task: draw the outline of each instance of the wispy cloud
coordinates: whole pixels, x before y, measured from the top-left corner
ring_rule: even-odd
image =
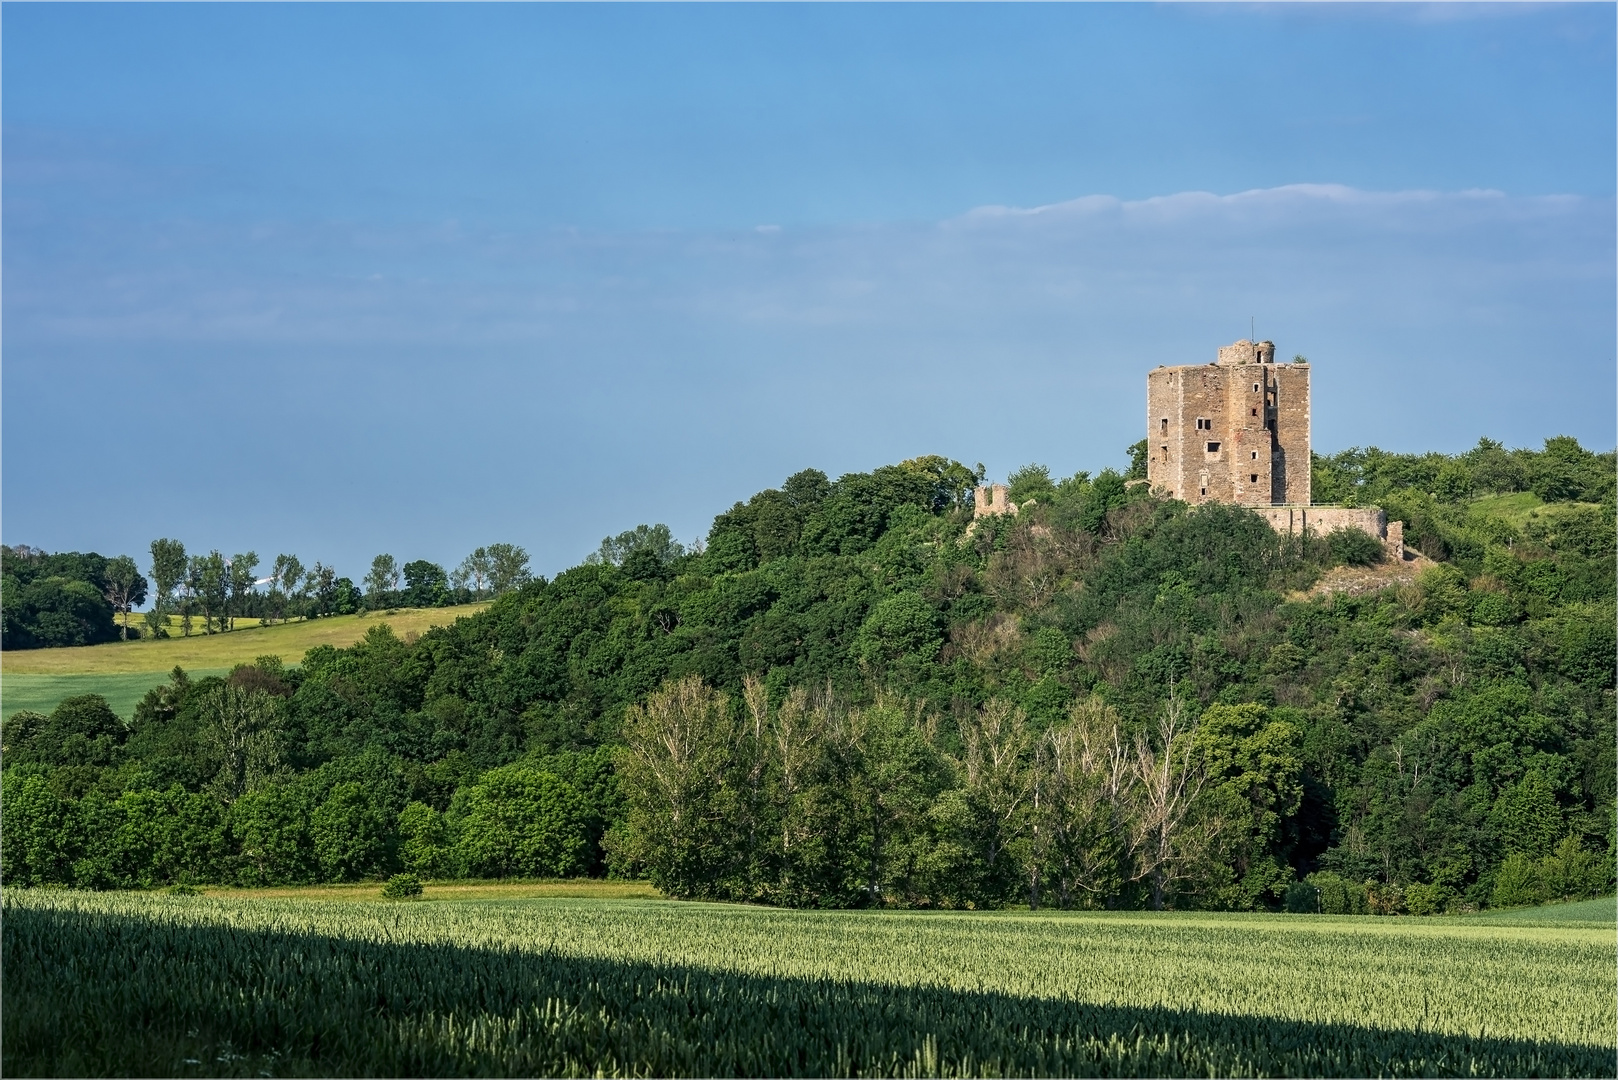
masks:
[[[1132,320],[1187,327],[1256,305],[1273,317],[1379,311],[1373,319],[1422,322],[1433,335],[1484,308],[1568,307],[1570,288],[1599,315],[1613,282],[1613,201],[1580,197],[1512,197],[1498,191],[1374,192],[1312,183],[1229,194],[1190,192],[1132,201],[1098,195],[1032,208],[985,206],[936,224],[805,230],[610,233],[558,230],[519,232],[465,227],[456,222],[393,228],[342,223],[223,225],[186,220],[131,228],[99,222],[44,222],[8,231],[7,336],[19,341],[88,340],[347,342],[508,342],[604,332],[603,320],[635,319],[739,326],[873,326],[928,335],[939,325],[1036,313],[1046,321],[1103,319],[1119,334],[1139,333]]]

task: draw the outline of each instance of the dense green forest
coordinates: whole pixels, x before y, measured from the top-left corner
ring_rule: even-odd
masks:
[[[121,627],[115,622],[116,604],[122,600],[123,609],[139,605],[146,600],[146,582],[131,559],[121,557],[110,560],[96,553],[48,553],[22,545],[0,547],[0,646],[6,650],[95,644],[118,639]]]
[[[251,884],[442,876],[645,875],[671,895],[810,906],[1146,906],[1428,913],[1599,894],[1612,888],[1615,790],[1615,459],[1559,437],[1535,452],[1484,442],[1457,457],[1353,450],[1314,460],[1316,501],[1383,506],[1434,565],[1378,589],[1307,593],[1335,563],[1375,564],[1381,548],[1362,537],[1282,538],[1249,510],[1165,501],[1113,470],[1059,480],[1033,465],[1010,478],[1018,516],[972,521],[973,469],[928,457],[836,479],[808,469],[718,516],[700,550],[684,550],[659,526],[612,538],[583,566],[513,587],[484,612],[406,642],[381,627],[350,649],[315,648],[293,669],[269,659],[219,680],[176,673],[123,723],[98,697],[68,699],[50,715],[19,713],[4,723],[4,881],[103,888],[223,881]]]

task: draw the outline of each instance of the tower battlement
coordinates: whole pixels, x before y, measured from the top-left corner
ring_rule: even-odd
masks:
[[[1216,363],[1223,366],[1231,366],[1256,363],[1265,364],[1274,363],[1274,343],[1267,341],[1258,342],[1243,340],[1218,348]]]

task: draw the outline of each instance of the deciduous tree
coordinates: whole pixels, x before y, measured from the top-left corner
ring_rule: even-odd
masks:
[[[498,543],[489,545],[486,550],[488,558],[488,578],[491,591],[497,596],[522,586],[533,578],[528,566],[529,555],[522,547],[510,544]]]
[[[303,572],[302,564],[294,554],[278,554],[272,566],[271,576],[272,599],[276,606],[276,614],[283,622],[288,616],[288,605],[296,605],[300,595]]]
[[[399,574],[394,558],[391,554],[379,554],[373,560],[370,570],[365,579],[368,606],[374,610],[390,606],[392,595],[397,589]]]
[[[109,601],[122,616],[121,637],[127,641],[128,618],[131,608],[146,601],[147,581],[140,573],[133,558],[125,555],[116,557],[108,561],[106,571],[107,587],[106,596]]]
[[[254,590],[256,583],[256,570],[259,564],[259,559],[256,552],[250,551],[232,556],[228,563],[228,582],[229,594],[226,610],[229,629],[234,629],[234,617],[243,609],[247,598]]]
[[[448,603],[450,599],[447,576],[443,568],[427,560],[416,560],[404,565],[403,573],[408,605],[416,607],[437,607]]]
[[[470,588],[475,599],[481,599],[483,591],[490,581],[494,563],[487,548],[479,547],[467,556],[456,570],[455,581],[457,588]]]
[[[150,566],[151,584],[156,593],[154,605],[147,619],[148,625],[154,632],[160,630],[166,635],[167,614],[173,609],[176,591],[180,586],[186,574],[187,560],[183,543],[173,539],[156,539],[150,545],[151,562]]]
[[[227,804],[260,786],[280,770],[284,753],[281,709],[279,699],[261,690],[243,688],[230,683],[223,683],[206,691],[202,704],[203,732],[223,762],[212,784],[213,791]]]
[[[1133,880],[1143,880],[1148,883],[1153,910],[1162,910],[1175,885],[1186,878],[1206,852],[1206,846],[1219,829],[1215,819],[1192,820],[1193,811],[1206,780],[1206,772],[1196,737],[1196,725],[1184,700],[1175,695],[1160,709],[1155,733],[1137,732],[1132,749],[1130,785],[1127,790],[1126,846],[1134,865]]]

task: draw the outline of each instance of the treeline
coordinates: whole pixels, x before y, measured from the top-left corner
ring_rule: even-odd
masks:
[[[670,895],[820,907],[896,904],[919,907],[982,907],[1025,901],[1030,908],[1192,905],[1242,909],[1292,876],[1281,855],[1281,823],[1297,810],[1302,796],[1301,730],[1261,705],[1211,705],[1197,717],[1184,701],[1171,697],[1148,728],[1129,732],[1117,709],[1095,695],[1075,703],[1054,724],[1034,725],[1022,709],[1000,698],[959,716],[950,731],[918,701],[884,695],[862,708],[798,687],[774,704],[760,679],[746,679],[741,710],[692,676],[657,691],[627,712],[617,770],[628,813],[607,840],[611,859],[623,870],[643,873]]]
[[[0,647],[6,650],[95,644],[129,636],[128,611],[145,602],[147,583],[132,558],[125,556],[108,559],[95,553],[49,553],[23,545],[0,547]],[[121,626],[114,620],[117,613],[125,615]]]
[[[1353,460],[1355,493],[1397,511],[1440,563],[1378,591],[1308,594],[1330,565],[1379,557],[1320,540],[1280,537],[1248,510],[1166,502],[1112,470],[1058,480],[1037,466],[1014,475],[1020,515],[973,522],[968,497],[980,471],[931,457],[834,480],[810,469],[724,513],[694,551],[651,526],[612,537],[586,565],[515,588],[484,611],[406,642],[379,628],[351,649],[316,648],[293,670],[266,661],[219,680],[177,678],[143,702],[132,723],[82,730],[69,713],[9,717],[4,730],[5,879],[16,882],[356,880],[407,868],[421,874],[645,873],[674,895],[817,904],[1164,906],[1430,912],[1610,889],[1614,832],[1614,459],[1553,439],[1544,452],[1510,452],[1532,478],[1555,455],[1583,486],[1499,494],[1439,487],[1431,459],[1362,452],[1318,461],[1321,491]],[[119,855],[142,801],[162,796],[207,823],[213,854],[186,862]],[[362,859],[314,837],[367,836]]]
[[[452,572],[426,559],[398,564],[391,554],[377,555],[361,587],[320,561],[306,567],[295,554],[279,554],[260,578],[261,558],[253,550],[228,556],[217,550],[188,555],[183,541],[164,538],[153,541],[146,575],[129,555],[109,559],[95,553],[48,553],[23,545],[1,548],[0,612],[5,650],[94,644],[138,636],[169,637],[177,621],[180,634],[230,632],[239,617],[266,623],[407,607],[441,607],[475,602],[509,592],[532,580],[525,549],[508,543],[476,548]],[[136,625],[131,625],[131,612],[151,598],[153,604]]]
[[[460,756],[422,768],[375,747],[299,771],[285,703],[301,680],[270,657],[221,678],[191,679],[180,670],[138,704],[133,723],[124,724],[97,695],[68,698],[49,715],[17,713],[6,722],[4,792],[6,822],[0,876],[9,885],[68,884],[91,888],[141,888],[170,883],[213,882],[270,885],[377,878],[403,870],[429,877],[578,876],[601,872],[600,841],[607,823],[619,813],[608,752],[565,753],[525,759],[482,771]]]
[[[1449,882],[1357,882],[1323,870],[1298,881],[1287,860],[1286,825],[1303,807],[1305,772],[1304,721],[1294,709],[1212,703],[1197,715],[1178,697],[1168,699],[1148,726],[1130,731],[1117,710],[1097,694],[1076,702],[1050,726],[1035,726],[1021,709],[999,698],[959,718],[950,738],[941,719],[916,702],[882,695],[863,708],[797,688],[776,704],[757,678],[744,681],[742,709],[689,676],[629,708],[616,767],[627,813],[607,838],[608,860],[617,870],[645,875],[671,896],[819,907],[902,905],[912,907],[1054,906],[1249,909],[1280,904],[1293,912],[1431,914],[1479,900],[1500,906],[1600,895],[1612,886],[1611,860],[1568,835],[1537,861],[1524,853],[1545,847],[1535,809],[1516,804],[1494,823],[1506,857],[1488,895],[1462,896]]]

